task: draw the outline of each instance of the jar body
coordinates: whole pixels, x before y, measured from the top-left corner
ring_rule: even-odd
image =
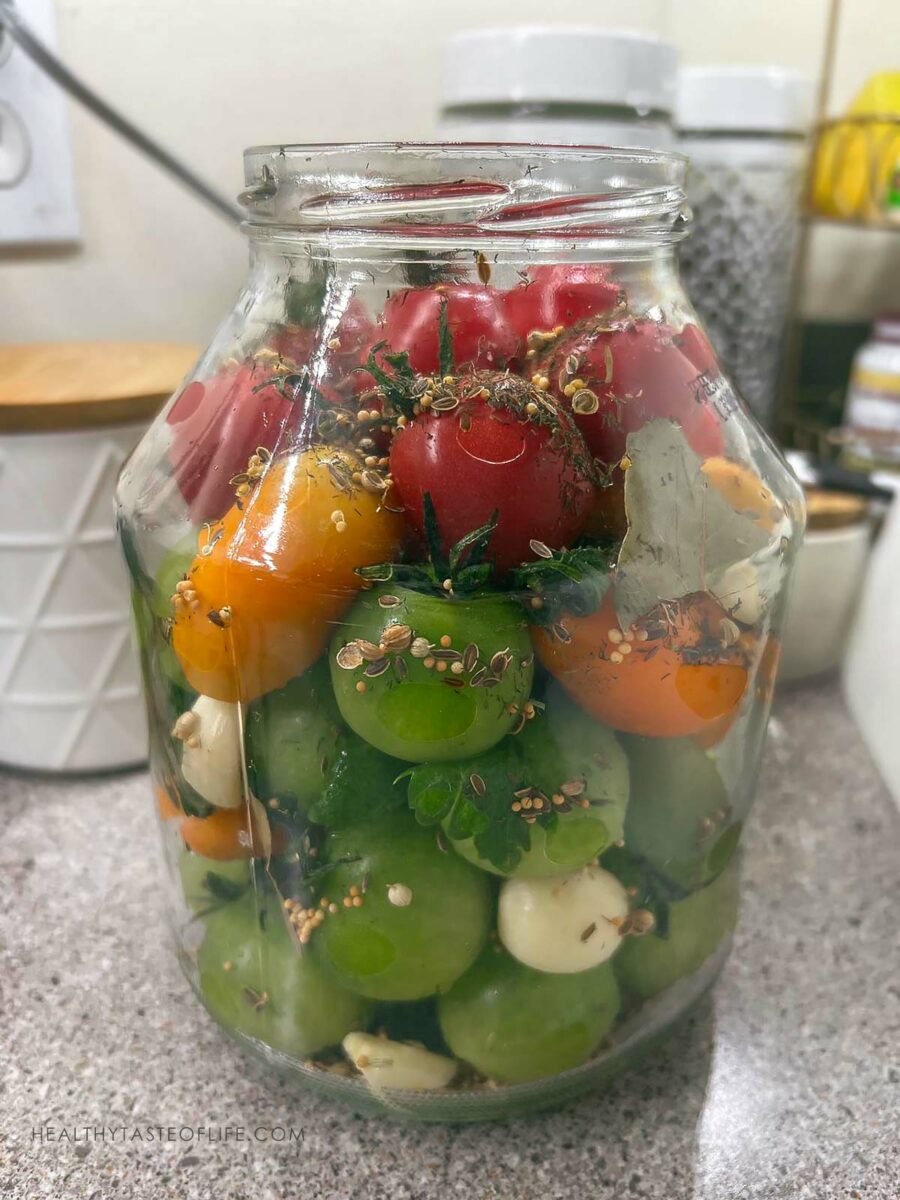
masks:
[[[133,581],[151,728],[151,756],[178,944],[190,978],[213,1017],[245,1045],[356,1106],[434,1119],[479,1119],[555,1101],[605,1078],[663,1032],[709,986],[726,954],[737,901],[735,851],[753,790],[777,661],[786,582],[802,518],[802,498],[790,472],[732,393],[679,286],[671,248],[617,249],[524,238],[482,252],[476,233],[453,230],[423,243],[256,234],[250,282],[208,352],[129,462],[118,487],[120,527]]]

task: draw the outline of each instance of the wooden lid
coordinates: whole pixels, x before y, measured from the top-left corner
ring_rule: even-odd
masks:
[[[867,500],[859,495],[810,487],[806,489],[807,513],[807,528],[811,530],[821,530],[843,528],[854,525],[866,520],[869,506]]]
[[[0,346],[0,433],[71,430],[150,420],[175,389],[200,354],[196,346],[178,343],[152,342],[50,342]]]

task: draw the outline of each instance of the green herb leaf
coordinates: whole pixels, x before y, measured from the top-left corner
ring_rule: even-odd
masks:
[[[379,342],[371,349],[365,368],[373,377],[389,406],[394,410],[410,418],[414,415],[415,400],[411,391],[417,377],[409,364],[409,356],[407,352],[393,353],[386,351],[387,342]],[[388,373],[378,362],[376,354],[384,349],[383,361],[393,369],[393,374]]]
[[[519,597],[531,623],[549,626],[555,624],[563,615],[586,616],[598,609],[611,583],[612,555],[607,547],[596,545],[586,545],[561,552],[553,552],[551,557],[538,559],[524,564],[513,573],[514,586],[521,591]],[[534,608],[531,603],[536,595],[543,602],[540,608]]]
[[[530,845],[530,827],[511,809],[514,789],[520,785],[522,772],[521,755],[517,744],[510,740],[482,756],[466,761],[426,764],[413,768],[410,774],[409,803],[420,823],[428,825],[442,822],[448,836],[453,840],[473,839],[478,852],[501,871],[512,871]],[[537,818],[542,825],[552,819],[552,813]],[[478,775],[478,790],[473,786],[472,779]]]
[[[246,891],[249,884],[245,883],[239,883],[210,871],[204,876],[203,885],[213,896],[224,901],[231,901],[237,899]]]
[[[454,367],[454,356],[453,341],[448,319],[448,311],[449,301],[447,295],[442,295],[440,303],[439,324],[439,370],[442,377],[452,374]]]
[[[430,492],[425,492],[423,499],[423,511],[425,536],[429,557],[436,574],[446,577],[450,572],[450,566],[443,554],[441,539],[435,507]]]
[[[285,313],[287,322],[305,328],[314,328],[319,324],[323,310],[329,285],[329,273],[326,268],[319,266],[308,280],[298,280],[290,277],[285,286]]]
[[[470,532],[456,542],[449,552],[449,567],[451,576],[462,565],[476,566],[483,562],[489,542],[497,527],[499,516],[499,510],[495,509],[489,519],[481,526]]]
[[[633,464],[625,473],[625,506],[629,525],[618,556],[615,590],[615,608],[623,628],[653,609],[660,601],[673,600],[707,589],[712,576],[763,549],[770,541],[768,532],[749,517],[735,510],[702,473],[702,461],[689,445],[681,428],[671,420],[655,419],[627,437],[627,453]]]

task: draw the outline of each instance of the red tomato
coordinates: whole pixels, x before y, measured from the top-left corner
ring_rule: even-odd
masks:
[[[560,412],[557,431],[481,398],[465,399],[452,413],[423,413],[395,434],[391,449],[391,473],[398,496],[419,533],[424,528],[424,494],[431,493],[445,552],[459,539],[488,520],[496,509],[500,518],[487,552],[499,573],[535,556],[528,543],[534,538],[554,547],[571,544],[585,523],[595,489],[588,476],[591,461],[580,435],[565,412]],[[464,378],[458,385],[463,396],[472,392],[472,383]]]
[[[530,269],[526,280],[503,294],[504,313],[518,336],[524,341],[532,331],[551,331],[560,325],[569,326],[580,320],[609,311],[615,307],[621,292],[610,280],[606,268],[597,264],[559,264],[538,266]]]
[[[248,460],[259,446],[273,450],[292,412],[293,400],[272,384],[265,386],[271,376],[267,365],[261,363],[227,367],[205,382],[195,381],[188,384],[176,399],[165,419],[173,431],[168,456],[176,483],[188,506],[192,521],[196,524],[219,519],[234,501],[234,489],[229,480],[246,468]]]
[[[334,331],[328,333],[329,342],[324,357],[326,368],[321,374],[337,383],[356,366],[360,351],[375,341],[375,327],[364,304],[357,296],[352,296]],[[327,311],[316,326],[284,324],[270,340],[271,347],[300,366],[309,360],[330,324]]]
[[[703,458],[721,455],[724,445],[721,420],[700,376],[714,377],[720,373],[710,344],[696,326],[689,325],[676,337],[668,326],[643,319],[611,330],[584,322],[554,343],[545,354],[530,362],[527,373],[546,375],[552,391],[564,398],[567,381],[580,380],[600,401],[596,413],[573,415],[593,455],[612,470],[610,486],[598,492],[588,529],[598,536],[621,537],[625,530],[624,477],[618,464],[626,449],[626,437],[654,417],[667,417],[680,423],[691,446]],[[577,371],[574,375],[569,368],[577,364]]]
[[[593,454],[605,464],[618,463],[625,451],[627,433],[636,431],[654,417],[667,417],[680,423],[692,448],[703,457],[721,454],[724,446],[720,419],[698,380],[698,369],[676,344],[670,327],[643,319],[610,331],[603,327],[592,329],[590,322],[557,341],[546,355],[534,360],[528,371],[547,376],[552,391],[562,398],[567,381],[580,380],[600,400],[597,411],[589,415],[575,414],[575,420]]]
[[[413,370],[427,374],[437,372],[440,366],[439,325],[442,304],[447,303],[447,320],[452,340],[454,372],[465,366],[502,369],[515,354],[519,339],[504,315],[500,293],[484,285],[450,284],[434,288],[408,289],[392,294],[385,305],[382,323],[375,340],[385,341],[392,352],[407,351]]]
[[[719,376],[721,372],[715,353],[708,339],[696,324],[687,324],[676,337],[675,341],[682,353],[694,366],[699,374],[715,377]]]

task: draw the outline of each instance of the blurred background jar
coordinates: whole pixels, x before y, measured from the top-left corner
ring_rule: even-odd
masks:
[[[843,435],[845,462],[863,469],[900,469],[900,312],[882,314],[875,322],[869,339],[857,352],[854,358],[848,388]]]
[[[805,137],[811,120],[812,85],[797,73],[773,67],[724,67],[684,68],[679,75],[676,115],[680,149],[691,159],[688,194],[694,214],[694,230],[680,250],[681,270],[686,289],[738,390],[764,427],[771,424],[791,298],[793,273],[800,226],[800,208],[806,152]]]
[[[605,145],[670,150],[674,145],[672,117],[677,75],[677,48],[649,34],[583,27],[521,27],[462,31],[448,40],[444,52],[438,137],[451,140]]]

